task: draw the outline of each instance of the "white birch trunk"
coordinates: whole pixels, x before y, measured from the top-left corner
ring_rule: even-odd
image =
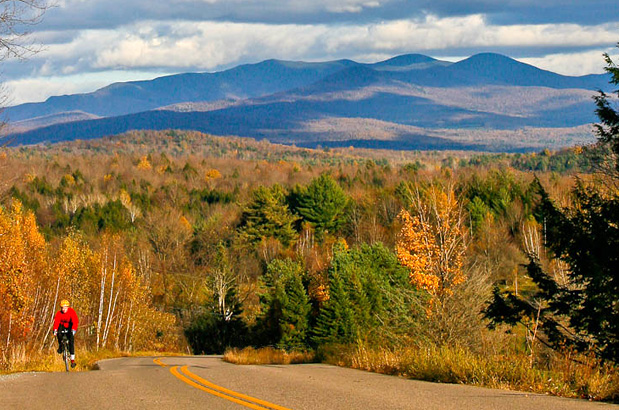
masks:
[[[50,322],[53,326],[55,311],[55,307],[56,305],[57,307],[60,282],[60,277],[59,275],[57,282],[56,291],[55,289],[55,294],[51,307]],[[41,346],[41,350],[43,350],[44,346],[47,344],[47,340],[50,334],[51,333],[46,331],[44,334],[45,335]]]
[[[104,302],[105,290],[105,285],[107,273],[107,249],[103,252],[105,252],[104,260],[102,260],[101,275],[100,296],[98,314],[96,336],[96,345],[97,351],[100,347],[100,336],[102,320]]]
[[[131,322],[132,311],[133,305],[134,302],[132,297],[131,301],[128,314],[127,321],[126,329],[124,339],[123,347],[125,350],[128,349],[128,344],[127,340],[128,340],[129,329]]]
[[[114,300],[111,306],[111,311],[108,317],[109,319],[109,323],[106,327],[106,330],[104,336],[105,343],[107,343],[109,332],[112,327],[115,316],[114,316],[116,309],[118,296],[120,292],[120,289],[117,289],[116,294],[115,292]],[[110,294],[110,299],[112,299],[111,296]]]
[[[109,326],[111,316],[112,302],[114,290],[114,285],[116,269],[116,255],[114,255],[113,265],[112,270],[112,276],[110,288],[109,302],[103,331],[103,335],[102,346],[104,347],[107,342],[107,330]]]
[[[12,324],[12,312],[10,312],[9,315],[8,329],[7,336],[6,346],[7,350],[8,350],[10,343],[10,339]]]

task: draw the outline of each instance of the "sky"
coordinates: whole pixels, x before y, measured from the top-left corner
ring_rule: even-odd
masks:
[[[39,45],[39,51],[25,59],[6,59],[0,63],[0,78],[9,94],[9,105],[46,100],[49,96],[90,92],[114,82],[147,79],[184,72],[216,72],[246,63],[256,63],[270,58],[299,61],[327,61],[347,58],[360,62],[376,62],[402,54],[417,53],[451,61],[457,61],[480,52],[497,52],[541,68],[567,75],[581,75],[604,72],[603,52],[619,58],[619,2],[614,0],[54,0],[54,4],[39,23],[30,27],[29,41]]]

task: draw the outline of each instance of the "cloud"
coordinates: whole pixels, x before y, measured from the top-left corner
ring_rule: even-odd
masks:
[[[394,4],[408,4],[403,0],[223,0],[170,0],[164,1],[142,0],[61,0],[57,7],[49,11],[42,25],[42,30],[87,29],[91,28],[108,29],[135,23],[144,20],[158,20],[210,21],[279,24],[316,24],[328,22],[348,22],[363,19],[390,18],[382,13],[392,8]]]
[[[538,48],[552,48],[559,50],[566,46],[597,49],[606,48],[616,41],[619,23],[596,26],[581,26],[573,24],[500,26],[489,24],[482,14],[462,17],[442,18],[431,16],[415,20],[400,20],[358,25],[316,25],[235,23],[231,22],[145,21],[113,30],[93,30],[73,31],[74,36],[57,36],[63,41],[48,45],[46,51],[32,59],[31,64],[37,65],[36,75],[70,74],[98,70],[134,69],[167,71],[212,70],[247,62],[255,62],[269,58],[313,60],[336,58],[355,58],[366,55],[394,55],[415,52],[450,50],[452,55],[458,55],[458,49],[475,49],[479,52],[503,47]],[[54,40],[54,32],[42,35]]]
[[[619,55],[616,48],[601,48],[580,53],[550,54],[542,57],[524,58],[518,60],[535,66],[544,69],[565,75],[570,75],[575,76],[586,75],[592,73],[601,73],[605,65],[602,55],[605,53],[609,54],[614,61],[619,61]]]
[[[119,71],[101,72],[75,75],[57,76],[35,77],[7,82],[3,84],[10,96],[7,105],[15,105],[27,102],[36,101],[43,101],[50,96],[72,94],[90,92],[115,82],[123,82],[138,79],[152,79],[170,74],[163,72]]]

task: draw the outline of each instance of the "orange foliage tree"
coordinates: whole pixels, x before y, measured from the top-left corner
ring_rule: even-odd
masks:
[[[20,201],[14,201],[11,209],[7,212],[0,208],[0,307],[0,349],[4,354],[13,345],[23,342],[26,338],[31,329],[34,319],[30,308],[36,296],[35,285],[38,273],[46,271],[46,242],[38,230],[34,216],[31,212],[24,213]]]
[[[401,264],[409,269],[411,283],[419,288],[427,290],[432,296],[440,300],[453,293],[453,288],[465,281],[465,275],[463,269],[463,259],[466,247],[466,233],[462,208],[456,197],[453,188],[442,189],[436,186],[432,186],[423,193],[416,188],[411,194],[413,213],[403,209],[400,214],[403,225],[396,242],[396,253]]]

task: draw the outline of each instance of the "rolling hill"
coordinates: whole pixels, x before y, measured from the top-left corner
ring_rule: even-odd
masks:
[[[591,99],[597,89],[608,89],[608,77],[604,75],[569,77],[539,69],[498,54],[478,54],[455,64],[412,53],[373,64],[362,64],[347,60],[318,63],[293,62],[270,60],[217,73],[175,75],[147,81],[114,84],[89,94],[53,97],[42,103],[22,105],[8,108],[6,113],[13,122],[29,125],[31,129],[9,135],[13,144],[25,144],[94,138],[121,133],[133,129],[191,129],[218,135],[237,135],[302,146],[364,146],[399,149],[468,149],[520,151],[585,143],[594,139],[587,125],[595,121],[594,108]],[[65,112],[79,110],[82,114],[73,120],[59,122],[58,118],[66,118]]]

